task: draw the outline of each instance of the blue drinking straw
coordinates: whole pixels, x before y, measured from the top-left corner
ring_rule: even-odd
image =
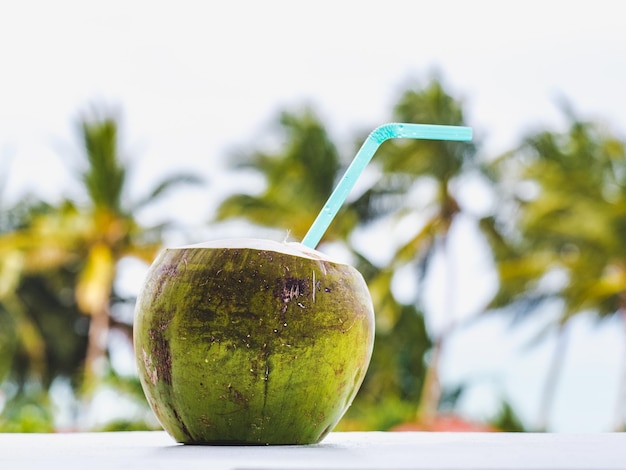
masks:
[[[343,176],[303,239],[301,243],[310,248],[315,249],[351,190],[378,148],[384,141],[395,138],[421,139],[455,141],[472,141],[472,129],[468,127],[439,125],[396,123],[388,123],[378,127],[370,133]]]

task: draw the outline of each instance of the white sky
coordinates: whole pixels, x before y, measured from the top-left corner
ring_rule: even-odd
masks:
[[[626,135],[626,100],[622,99],[626,75],[626,34],[620,2],[576,1],[340,1],[293,2],[272,0],[260,2],[46,1],[1,2],[0,6],[0,161],[11,160],[12,177],[4,196],[34,188],[52,195],[61,192],[69,159],[58,147],[74,144],[71,121],[92,102],[107,102],[123,109],[127,149],[136,163],[138,188],[175,169],[193,169],[209,176],[224,163],[233,147],[259,140],[280,109],[312,102],[339,142],[351,138],[355,130],[369,130],[389,119],[391,106],[400,92],[438,68],[451,91],[465,101],[470,123],[492,153],[510,147],[527,127],[556,121],[555,94],[567,96],[581,112],[606,119]],[[33,167],[42,170],[40,175],[32,174]]]
[[[312,102],[338,142],[348,144],[356,131],[370,130],[390,119],[391,106],[402,91],[438,70],[452,93],[465,101],[469,122],[492,154],[510,148],[529,127],[560,123],[554,97],[565,96],[581,114],[605,120],[622,136],[626,135],[626,32],[621,1],[550,0],[515,2],[478,0],[468,1],[327,1],[301,2],[272,0],[231,2],[169,1],[25,1],[0,3],[0,175],[10,175],[0,197],[13,200],[30,190],[50,199],[72,191],[72,177],[67,168],[76,162],[68,152],[75,144],[72,121],[92,103],[105,102],[119,107],[123,113],[125,148],[134,163],[134,194],[138,194],[168,173],[187,169],[204,175],[212,186],[191,203],[191,218],[206,220],[219,194],[230,183],[219,176],[234,148],[261,140],[280,110]],[[601,429],[610,418],[604,417],[592,425],[563,421],[562,429]]]

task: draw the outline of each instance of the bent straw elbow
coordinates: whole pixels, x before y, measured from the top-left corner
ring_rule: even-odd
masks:
[[[314,250],[358,179],[378,148],[384,141],[395,138],[404,138],[438,140],[459,141],[470,141],[472,137],[472,129],[468,127],[424,124],[392,123],[387,123],[376,128],[370,133],[331,195],[303,239],[301,243]]]
[[[385,141],[395,138],[423,139],[430,140],[467,141],[472,141],[472,131],[471,127],[459,126],[422,124],[399,123],[388,123],[380,126],[373,130],[368,138],[372,138],[380,144]]]

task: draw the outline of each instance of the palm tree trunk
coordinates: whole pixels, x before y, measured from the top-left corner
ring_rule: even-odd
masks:
[[[441,395],[441,387],[439,379],[439,366],[443,343],[443,338],[439,335],[433,345],[430,354],[416,416],[417,423],[431,423],[436,417]]]
[[[441,358],[445,342],[454,324],[454,298],[456,279],[454,261],[449,252],[448,242],[449,230],[441,237],[441,246],[442,254],[446,263],[446,289],[444,290],[443,309],[443,314],[445,315],[444,326],[435,338],[428,363],[416,418],[418,423],[428,423],[432,421],[436,418],[441,398],[442,390],[440,379],[440,366]]]
[[[97,385],[98,379],[102,376],[104,364],[103,363],[106,355],[109,326],[109,306],[105,303],[98,311],[93,313],[91,319],[88,334],[88,342],[85,360],[85,368],[82,389],[84,399],[89,401]]]
[[[88,342],[85,357],[83,376],[82,382],[80,388],[80,395],[77,404],[77,412],[74,417],[75,421],[74,425],[77,430],[85,431],[89,431],[89,422],[91,417],[93,397],[104,371],[104,361],[107,350],[107,340],[109,328],[109,305],[105,305],[91,314],[91,318],[88,333]]]
[[[616,432],[626,431],[625,415],[626,393],[626,342],[625,340],[622,357],[621,373],[618,388],[617,398],[615,404],[613,425],[612,430]],[[622,307],[620,310],[622,323],[624,328],[624,339],[626,340],[626,307]]]
[[[546,432],[548,428],[549,417],[554,403],[558,383],[560,378],[569,341],[569,332],[567,324],[560,324],[557,333],[557,342],[553,351],[546,379],[540,399],[539,414],[536,427],[538,432]]]

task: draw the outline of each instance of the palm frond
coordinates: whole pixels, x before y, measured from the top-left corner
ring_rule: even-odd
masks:
[[[147,194],[131,205],[130,213],[138,211],[156,202],[170,191],[179,186],[199,186],[205,183],[204,179],[197,175],[189,174],[176,174],[165,179],[158,184]]]
[[[126,176],[126,169],[121,163],[118,151],[118,127],[115,118],[108,116],[96,116],[94,117],[83,117],[79,122],[79,130],[85,156],[88,164],[86,169],[82,174],[82,179],[94,206],[108,209],[118,214],[121,209],[120,205]]]

